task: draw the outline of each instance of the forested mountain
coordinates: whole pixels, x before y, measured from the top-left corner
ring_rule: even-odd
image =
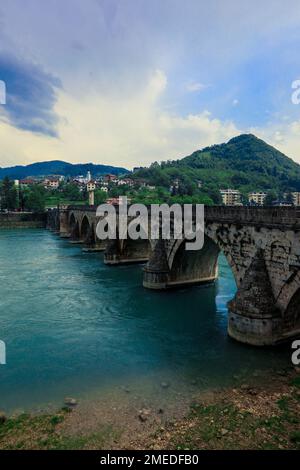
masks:
[[[144,168],[135,173],[134,176],[146,178],[151,184],[168,187],[176,177],[186,192],[191,195],[200,182],[202,182],[202,192],[208,193],[215,193],[221,188],[229,188],[238,189],[245,194],[250,191],[269,190],[274,190],[278,193],[289,191],[300,191],[300,165],[273,147],[251,134],[244,134],[232,139],[227,143],[216,145],[199,150],[180,160],[152,164],[149,168]]]
[[[53,175],[73,176],[84,175],[89,171],[91,172],[94,177],[108,173],[117,175],[128,173],[128,170],[123,168],[106,165],[99,165],[91,163],[83,164],[73,164],[57,160],[53,161],[36,163],[25,166],[17,166],[5,168],[0,168],[0,180],[7,176],[12,179],[21,179],[29,177],[35,177]]]

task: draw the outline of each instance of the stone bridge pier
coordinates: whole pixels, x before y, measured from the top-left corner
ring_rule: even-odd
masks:
[[[146,263],[149,259],[150,254],[151,250],[151,243],[147,240],[117,240],[108,240],[104,254],[104,263],[108,265],[132,264],[137,263]]]

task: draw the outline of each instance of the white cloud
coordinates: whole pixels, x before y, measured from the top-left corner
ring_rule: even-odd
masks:
[[[208,87],[208,85],[206,85],[200,82],[189,82],[186,86],[186,90],[189,92],[197,92],[202,91]]]
[[[1,144],[0,165],[5,166],[57,159],[73,162],[91,162],[130,167],[149,164],[155,160],[165,160],[171,158],[178,158],[204,146],[224,141],[239,133],[233,122],[224,122],[214,118],[205,110],[195,115],[181,116],[164,111],[160,105],[160,98],[167,86],[167,78],[161,70],[157,70],[150,77],[143,90],[124,97],[91,93],[79,99],[60,91],[55,110],[60,119],[58,129],[60,138],[56,139],[38,135],[16,129],[7,123],[0,123],[0,138]]]
[[[90,162],[108,164],[130,168],[141,165],[147,165],[156,160],[158,161],[179,158],[205,146],[223,142],[243,132],[252,132],[300,163],[299,139],[300,135],[300,120],[291,122],[281,121],[279,125],[271,124],[263,128],[240,129],[231,121],[223,121],[212,116],[208,111],[200,110],[197,114],[179,115],[163,108],[161,101],[167,86],[167,78],[163,71],[157,69],[148,78],[143,89],[130,94],[101,93],[101,90],[90,91],[81,98],[69,95],[63,90],[59,91],[55,111],[59,118],[58,133],[61,138],[57,139],[32,133],[14,128],[7,122],[0,122],[0,166],[6,166],[58,159],[73,162]]]
[[[237,99],[235,99],[232,101],[232,105],[235,107],[239,104],[239,100]]]
[[[281,132],[280,131],[276,131],[274,134],[274,140],[279,144],[283,142],[284,142],[284,138]]]
[[[299,147],[300,133],[300,120],[296,121],[288,122],[283,122],[276,124],[270,124],[263,128],[252,128],[250,131],[267,142],[275,147],[286,155],[291,158],[295,161],[300,164],[300,151]]]

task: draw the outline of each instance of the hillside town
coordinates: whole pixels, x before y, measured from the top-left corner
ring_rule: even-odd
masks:
[[[189,195],[194,201],[189,201],[188,194],[179,178],[174,178],[168,188],[164,188],[151,184],[148,180],[137,176],[139,169],[135,169],[125,175],[107,174],[94,177],[89,170],[86,175],[80,175],[73,177],[67,177],[63,175],[52,175],[41,177],[30,177],[10,182],[10,191],[15,191],[16,207],[8,207],[5,203],[5,197],[3,193],[4,182],[2,182],[2,190],[0,194],[1,211],[6,209],[13,210],[35,210],[35,207],[22,207],[22,199],[26,200],[26,195],[33,192],[45,201],[44,208],[56,207],[60,203],[76,204],[76,203],[93,205],[102,203],[119,204],[120,196],[126,195],[129,202],[141,202],[158,203],[170,198],[170,201],[184,203],[195,202],[198,195],[199,201],[206,204],[206,200],[201,199],[204,183],[198,179],[195,185],[196,191]],[[241,191],[231,188],[222,188],[215,190],[214,200],[218,205],[233,206],[272,206],[300,206],[300,192],[291,191],[282,193],[280,197],[271,188],[264,191],[252,191],[245,195]],[[43,209],[41,202],[39,209]]]
[[[258,206],[268,205],[281,206],[300,206],[300,192],[294,192],[284,193],[282,199],[275,199],[270,201],[268,197],[269,191],[258,191],[256,192],[250,192],[248,195],[248,204]],[[221,189],[220,191],[222,199],[224,205],[233,206],[246,205],[242,201],[242,195],[240,191],[232,189]],[[269,205],[265,203],[269,201]]]
[[[87,172],[86,176],[80,175],[73,178],[66,178],[61,175],[48,176],[44,178],[29,178],[21,180],[15,180],[15,186],[20,188],[29,187],[33,185],[41,185],[48,191],[57,190],[65,183],[72,184],[78,188],[80,192],[85,192],[92,193],[97,190],[107,194],[114,189],[127,188],[135,190],[146,189],[152,191],[156,190],[156,186],[150,184],[144,179],[120,176],[113,174],[107,174],[96,178],[92,178],[91,172]],[[228,206],[237,206],[246,205],[263,206],[269,201],[267,205],[282,206],[300,206],[300,192],[286,192],[281,199],[268,200],[268,196],[272,190],[260,191],[253,191],[248,194],[248,201],[243,200],[242,194],[239,190],[228,188],[219,190],[222,200],[222,204]],[[180,189],[180,180],[175,178],[170,186],[170,195]],[[107,197],[106,202],[114,204],[118,204],[118,197]],[[203,183],[197,180],[197,187],[201,188]]]

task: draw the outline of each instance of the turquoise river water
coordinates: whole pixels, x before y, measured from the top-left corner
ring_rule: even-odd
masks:
[[[159,393],[161,380],[183,389],[192,383],[199,389],[229,385],[235,375],[246,377],[257,369],[266,375],[274,367],[278,368],[289,363],[289,352],[285,349],[257,349],[240,344],[228,338],[226,330],[227,322],[226,303],[235,295],[235,284],[231,271],[224,257],[220,256],[220,276],[217,283],[208,287],[195,287],[166,292],[154,292],[142,288],[142,269],[139,265],[115,267],[104,266],[102,253],[84,253],[79,245],[74,245],[45,230],[0,230],[0,339],[6,342],[8,364],[0,366],[0,408],[9,411],[61,404],[65,396],[87,397],[97,391],[98,395],[139,384],[140,392],[145,388],[145,393]]]

